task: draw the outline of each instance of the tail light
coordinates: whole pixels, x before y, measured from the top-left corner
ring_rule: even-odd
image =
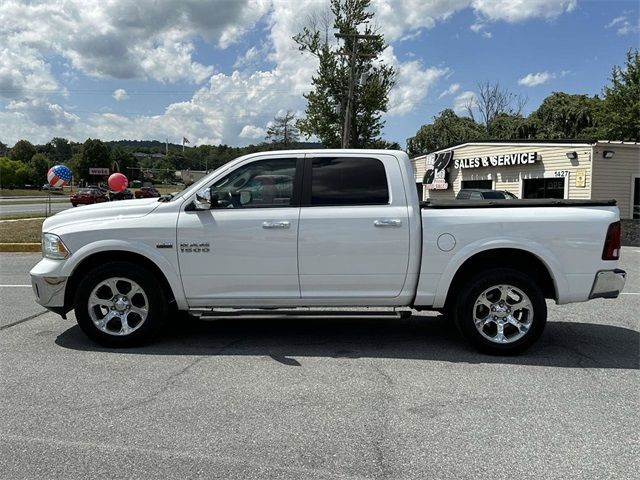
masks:
[[[617,260],[619,259],[621,244],[621,223],[618,221],[609,225],[604,245],[602,256],[602,260]]]

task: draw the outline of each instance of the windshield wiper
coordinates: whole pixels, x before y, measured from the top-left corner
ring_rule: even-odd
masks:
[[[167,202],[171,200],[174,196],[174,194],[165,194],[158,198],[158,202]]]

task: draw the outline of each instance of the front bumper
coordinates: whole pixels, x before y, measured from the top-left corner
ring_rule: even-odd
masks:
[[[68,277],[61,272],[65,261],[43,258],[30,272],[32,287],[36,298],[36,302],[44,307],[54,311],[62,309],[65,305],[65,292],[68,281]]]
[[[626,271],[619,269],[611,270],[600,271],[596,274],[593,286],[588,299],[601,298],[617,298],[624,287],[626,279]]]
[[[47,308],[64,307],[65,292],[67,281],[67,277],[40,277],[31,275],[31,280],[34,293],[36,297],[36,302]]]

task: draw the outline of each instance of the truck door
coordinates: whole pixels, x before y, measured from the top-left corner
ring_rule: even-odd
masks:
[[[303,155],[271,155],[267,158],[254,158],[236,167],[210,186],[211,194],[218,199],[218,206],[210,210],[189,211],[188,208],[180,213],[177,228],[178,252],[183,286],[190,306],[258,306],[300,298],[297,258],[297,238],[300,207],[298,198],[301,186],[294,187],[298,173],[302,171]]]
[[[341,156],[316,154],[305,160],[305,166],[298,242],[301,297],[313,305],[312,299],[338,299],[344,304],[352,300],[391,298],[399,295],[404,284],[408,268],[410,240],[407,201],[397,158],[392,155],[378,155],[354,154]]]

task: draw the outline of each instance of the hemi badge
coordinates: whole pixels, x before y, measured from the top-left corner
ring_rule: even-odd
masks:
[[[173,248],[173,244],[171,243],[161,243],[156,245],[157,248]]]

